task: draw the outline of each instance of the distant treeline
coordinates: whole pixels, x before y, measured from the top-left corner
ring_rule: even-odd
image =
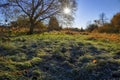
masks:
[[[104,18],[103,17],[102,15],[101,23],[96,23],[96,20],[95,23],[91,24],[88,25],[86,29],[86,31],[90,32],[94,32],[105,33],[120,33],[120,13],[118,13],[114,15],[110,22],[105,22]]]
[[[57,31],[64,30],[68,31],[83,32],[92,32],[107,33],[120,33],[120,13],[116,13],[118,14],[115,14],[109,23],[105,21],[104,20],[104,16],[102,13],[102,17],[100,22],[95,21],[95,23],[89,24],[86,29],[80,28],[82,29],[76,28],[71,28],[73,27],[64,28],[63,30],[62,26],[59,25],[59,22],[55,16],[50,17],[50,19],[47,25],[46,25],[42,22],[37,22],[37,24],[35,24],[34,31],[34,33],[41,33],[47,31]],[[16,21],[12,21],[9,26],[0,26],[0,35],[2,35],[6,34],[6,33],[10,35],[11,34],[16,34],[14,35],[19,34],[23,33],[26,34],[29,32],[29,25],[30,27],[29,19],[25,18],[21,16],[19,16]]]

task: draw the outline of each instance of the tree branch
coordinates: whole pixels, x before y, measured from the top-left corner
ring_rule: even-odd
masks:
[[[9,3],[4,3],[6,4],[1,4],[0,7],[4,7],[9,6]]]
[[[38,0],[36,6],[34,5],[32,9],[32,17],[33,17],[36,11],[40,5],[40,3],[41,5],[43,0]]]
[[[44,4],[43,2],[42,7],[40,11],[35,17],[34,19],[36,20],[39,16],[43,14],[48,10],[49,10],[50,6],[51,7],[55,0],[52,0],[48,6],[44,11],[43,8]]]
[[[19,3],[18,0],[16,0],[16,4],[19,5],[17,6],[21,8],[23,12],[29,16],[31,15],[26,11],[24,9]]]
[[[42,21],[46,19],[47,18],[49,18],[54,15],[57,14],[58,11],[56,11],[52,13],[51,14],[44,17],[38,20],[35,24],[37,24],[37,23]]]

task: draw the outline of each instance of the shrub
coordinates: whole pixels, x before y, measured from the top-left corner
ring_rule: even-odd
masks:
[[[98,28],[98,32],[103,33],[117,33],[117,28],[113,27],[115,26],[109,23],[107,23],[102,26]]]
[[[90,24],[89,26],[88,24],[86,31],[91,32],[99,27],[95,24]]]

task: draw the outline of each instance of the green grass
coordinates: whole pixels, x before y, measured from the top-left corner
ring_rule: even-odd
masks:
[[[5,78],[9,78],[9,80],[32,80],[33,77],[35,77],[39,80],[90,80],[108,80],[112,78],[112,73],[116,71],[120,71],[120,67],[119,69],[120,63],[120,43],[119,43],[112,41],[106,41],[103,39],[90,39],[88,35],[79,34],[75,35],[69,35],[62,33],[57,33],[51,32],[49,33],[45,32],[47,33],[28,35],[23,35],[16,37],[11,37],[9,41],[3,42],[0,40],[0,80],[4,80]],[[93,60],[97,60],[94,64]]]

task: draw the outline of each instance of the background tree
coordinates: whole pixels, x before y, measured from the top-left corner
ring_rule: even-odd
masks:
[[[28,31],[29,25],[30,25],[29,20],[29,19],[24,17],[24,15],[22,15],[18,17],[16,21],[12,21],[11,23],[11,27],[15,28],[19,28],[20,30],[25,29],[23,30]],[[45,32],[43,31],[47,30],[47,28],[44,24],[43,22],[39,22],[35,25],[34,30],[36,32]]]
[[[49,31],[56,30],[60,30],[61,28],[59,25],[59,23],[56,17],[51,17],[49,21],[48,30]]]
[[[99,25],[93,24],[89,24],[86,29],[86,31],[91,32],[99,27],[97,26]]]
[[[106,22],[107,24],[107,19],[105,13],[101,13],[99,16],[99,19],[98,20],[94,20],[94,23],[99,26],[103,26]]]
[[[84,32],[83,26],[82,28],[81,26],[80,32]]]
[[[76,0],[3,0],[5,1],[0,1],[0,3],[8,3],[9,5],[9,7],[5,7],[4,9],[10,8],[8,10],[10,11],[9,14],[13,20],[14,19],[17,17],[17,16],[22,15],[26,15],[26,16],[29,20],[30,25],[29,28],[29,33],[32,34],[33,32],[33,30],[35,26],[37,23],[42,21],[48,18],[49,18],[54,15],[58,16],[63,15],[63,11],[62,13],[64,6],[65,8],[66,4],[70,6],[71,12],[72,13],[76,10]],[[66,17],[67,16],[61,16],[65,19],[63,20],[67,19],[66,20],[70,19],[68,20],[73,20],[73,14],[70,14]],[[65,5],[65,1],[67,1],[66,3]],[[15,18],[14,17],[15,15]]]
[[[114,28],[116,28],[116,32],[119,32],[120,34],[120,13],[118,13],[114,15],[111,21],[111,23],[112,23]]]
[[[16,21],[13,22],[17,25],[13,26],[14,27],[18,27],[16,26],[21,27],[27,27],[28,28],[30,24],[29,21],[29,19],[24,17],[24,15],[22,15],[18,17]]]
[[[35,25],[35,30],[33,31],[38,32],[43,32],[47,31],[47,25],[46,25],[42,22],[38,22],[36,26]]]
[[[99,17],[100,24],[103,25],[107,22],[107,19],[105,13],[101,13]]]

